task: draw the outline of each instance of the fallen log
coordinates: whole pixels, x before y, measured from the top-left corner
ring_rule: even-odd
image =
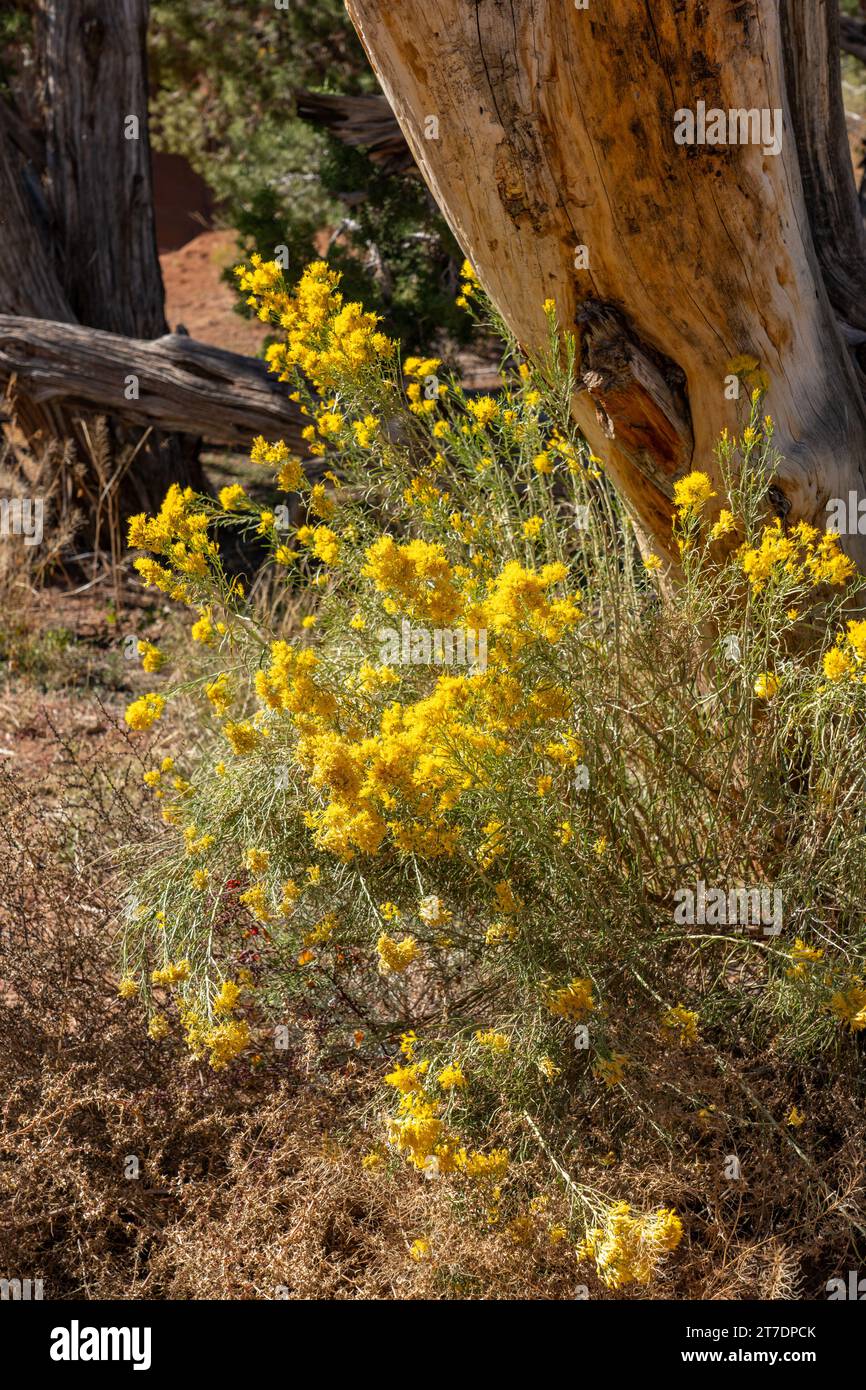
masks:
[[[134,339],[80,325],[0,314],[0,383],[7,383],[7,419],[14,415],[14,398],[43,407],[63,405],[65,411],[80,409],[175,433],[200,437],[209,444],[245,449],[256,434],[271,440],[282,439],[300,451],[303,423],[299,408],[289,399],[285,385],[279,383],[260,360],[213,347],[184,335],[168,334],[153,340]]]

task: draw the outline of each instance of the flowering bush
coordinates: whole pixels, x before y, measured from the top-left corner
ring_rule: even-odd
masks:
[[[866,1027],[863,790],[866,624],[849,615],[863,585],[835,536],[775,519],[767,501],[775,463],[770,419],[761,418],[759,386],[740,436],[722,438],[713,475],[696,470],[673,488],[671,555],[640,554],[603,469],[569,419],[577,350],[548,301],[549,354],[531,363],[507,337],[500,394],[469,397],[435,359],[403,358],[372,315],[341,297],[338,275],[316,262],[293,290],[275,265],[256,260],[240,277],[252,305],[282,333],[268,357],[307,417],[305,464],[280,443],[253,441],[251,468],[270,477],[276,501],[261,506],[238,484],[213,499],[172,488],[158,515],[129,524],[141,579],[194,610],[190,644],[146,656],[163,683],[128,708],[130,728],[158,732],[165,706],[182,709],[190,734],[182,754],[155,758],[147,776],[168,832],[133,862],[121,995],[144,998],[154,1039],[182,1036],[193,1055],[222,1070],[301,1044],[300,1016],[316,1018],[318,1064],[364,1063],[384,1075],[368,1168],[405,1164],[452,1187],[471,1219],[506,1227],[521,1241],[546,1208],[520,1175],[541,1154],[566,1207],[546,1236],[568,1240],[610,1288],[651,1281],[681,1239],[685,1216],[664,1205],[636,1211],[614,1180],[586,1182],[581,1170],[613,1168],[637,1114],[664,1136],[665,1152],[684,1151],[716,1123],[706,1088],[746,1046],[787,1064],[823,1058],[854,1074],[856,1034]],[[219,539],[232,529],[267,545],[270,559],[252,591],[226,568]],[[783,930],[724,914],[721,905],[753,884],[782,895]],[[774,1115],[744,1082],[738,1093],[743,1128],[762,1126],[802,1156],[789,1131],[794,1095]],[[682,887],[711,883],[698,918],[678,918],[673,906]],[[479,286],[466,265],[461,300],[483,312]],[[471,659],[460,665],[458,635],[484,634]]]

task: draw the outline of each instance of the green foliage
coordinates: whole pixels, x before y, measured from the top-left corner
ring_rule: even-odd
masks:
[[[452,340],[465,343],[473,334],[473,322],[454,305],[459,283],[460,249],[420,179],[411,175],[388,175],[364,154],[327,135],[319,168],[320,189],[329,209],[345,204],[338,222],[339,235],[327,252],[328,263],[343,273],[343,291],[349,300],[360,300],[382,317],[384,329],[411,349],[437,340],[443,332]],[[292,268],[305,264],[316,255],[315,234],[321,224],[321,200],[311,199],[287,217],[284,201],[274,186],[262,186],[235,219],[246,255],[258,251],[267,260],[281,243],[287,245]]]
[[[294,116],[294,92],[305,87],[354,93],[377,90],[376,82],[339,0],[295,0],[290,10],[270,12],[251,0],[230,9],[211,0],[163,0],[153,6],[149,45],[152,95],[151,118],[155,147],[184,155],[217,194],[225,220],[239,231],[242,252],[272,258],[277,246],[287,246],[291,267],[302,266],[320,252],[315,236],[325,227],[340,229],[326,259],[343,273],[347,296],[363,300],[383,316],[385,329],[413,348],[440,333],[464,342],[472,331],[468,320],[454,311],[461,252],[418,177],[387,175],[361,151],[351,149]]]

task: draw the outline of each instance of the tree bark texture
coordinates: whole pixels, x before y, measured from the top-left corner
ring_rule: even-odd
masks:
[[[163,287],[157,251],[149,143],[146,50],[148,0],[40,0],[43,105],[45,116],[46,198],[52,222],[55,266],[75,318],[90,326],[130,336],[155,337],[166,332]]]
[[[81,326],[0,315],[0,382],[10,383],[15,394],[42,409],[59,409],[67,415],[83,412],[115,416],[131,424],[199,435],[210,444],[248,450],[252,438],[259,433],[272,441],[283,438],[294,449],[303,449],[301,412],[262,361],[217,349],[182,335],[167,335],[151,341],[131,339]]]
[[[555,297],[561,322],[579,333],[581,380],[574,415],[655,547],[672,556],[670,525],[673,482],[696,466],[715,474],[714,451],[722,427],[738,428],[738,405],[724,395],[731,360],[744,354],[756,357],[770,378],[767,402],[784,460],[775,494],[780,515],[825,523],[827,499],[866,491],[866,415],[855,348],[864,319],[862,229],[844,131],[838,64],[830,49],[839,40],[835,0],[594,0],[584,10],[565,0],[346,0],[348,9],[425,178],[493,300],[527,350],[542,350],[547,335],[542,301]],[[677,111],[710,108],[782,112],[781,152],[767,154],[762,144],[678,144],[674,137]],[[866,562],[863,539],[846,542],[860,563]],[[427,117],[438,116],[438,138],[424,138]]]

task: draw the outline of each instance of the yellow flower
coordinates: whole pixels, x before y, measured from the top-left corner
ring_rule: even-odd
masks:
[[[445,908],[438,896],[430,895],[420,901],[418,910],[421,920],[429,927],[436,927],[446,925],[452,918],[453,914]]]
[[[414,937],[408,936],[399,941],[382,932],[377,941],[377,951],[379,958],[379,972],[384,975],[403,972],[418,957],[419,951],[418,944]]]
[[[508,1036],[492,1029],[487,1031],[477,1030],[475,1034],[476,1040],[480,1046],[488,1048],[493,1052],[500,1055],[506,1053],[510,1050],[510,1040]]]
[[[248,848],[244,853],[244,862],[246,867],[256,876],[260,876],[267,872],[270,861],[270,852],[256,848]]]
[[[148,729],[162,716],[165,706],[165,699],[158,694],[150,693],[130,703],[125,712],[125,721],[133,731],[143,731]]]
[[[786,1123],[790,1126],[795,1127],[801,1126],[806,1121],[806,1115],[797,1109],[796,1105],[792,1105],[787,1117]]]
[[[632,1283],[647,1284],[651,1281],[663,1256],[675,1249],[680,1242],[683,1232],[681,1220],[672,1209],[658,1209],[651,1214],[634,1213],[628,1202],[616,1202],[606,1210],[603,1226],[587,1232],[587,1237],[577,1250],[578,1258],[594,1258],[600,1278],[609,1288],[620,1288]]]
[[[508,941],[516,940],[517,928],[513,923],[496,921],[492,923],[487,929],[485,937],[485,945],[498,945]]]
[[[438,1075],[437,1080],[441,1088],[446,1090],[456,1088],[462,1088],[466,1086],[466,1079],[458,1063],[453,1061],[445,1067]]]
[[[236,1008],[241,992],[240,986],[229,980],[225,980],[213,1001],[213,1008],[215,1013],[230,1013]]]
[[[209,1064],[215,1071],[223,1070],[249,1046],[250,1036],[248,1024],[244,1021],[230,1020],[219,1024],[205,1031],[202,1041],[209,1052]]]
[[[477,428],[484,428],[496,418],[499,412],[499,407],[495,399],[487,394],[467,401],[467,411],[473,418]]]
[[[248,500],[244,488],[238,483],[221,488],[218,494],[220,505],[225,511],[236,511]]]
[[[780,685],[778,677],[773,672],[765,672],[758,675],[754,683],[754,694],[760,699],[769,701],[775,697],[778,692]]]
[[[191,973],[191,965],[187,958],[174,963],[170,963],[163,967],[152,971],[151,978],[153,983],[159,986],[170,987],[187,980]]]
[[[518,914],[524,907],[524,902],[519,896],[515,894],[508,880],[503,879],[497,882],[494,886],[497,907],[500,912],[507,915]]]
[[[696,469],[674,484],[674,501],[681,519],[686,520],[698,517],[709,500],[717,495],[713,490],[708,475]]]
[[[545,1002],[548,1009],[552,1014],[574,1021],[579,1021],[588,1013],[594,1010],[596,1006],[592,993],[592,981],[582,978],[573,978],[568,985],[557,989],[548,988],[545,993]]]
[[[429,1241],[424,1238],[415,1239],[409,1249],[410,1257],[417,1262],[422,1262],[429,1259],[432,1253],[432,1248]]]
[[[697,1041],[699,1016],[697,1012],[688,1010],[680,1003],[666,1011],[661,1020],[661,1026],[669,1035],[675,1036],[681,1047],[687,1048]]]
[[[158,672],[165,663],[166,657],[155,645],[146,640],[139,640],[137,646],[138,652],[142,659],[142,666],[145,672],[150,674]]]
[[[624,1054],[615,1051],[608,1057],[599,1057],[594,1069],[596,1075],[609,1087],[622,1083],[625,1078],[625,1073],[628,1063],[628,1057]]]
[[[133,976],[127,974],[122,977],[119,983],[118,990],[118,995],[122,998],[126,999],[134,997],[138,994],[139,987]]]
[[[226,723],[223,727],[223,731],[237,756],[242,756],[252,751],[260,741],[260,735],[247,720],[241,723]]]
[[[831,681],[839,681],[852,672],[852,664],[848,654],[839,647],[833,647],[823,656],[823,667],[824,675]]]
[[[151,1019],[148,1028],[148,1035],[154,1040],[158,1041],[166,1037],[170,1030],[168,1021],[164,1015],[160,1014],[156,1014]]]
[[[713,540],[719,539],[733,532],[736,528],[736,522],[731,511],[724,509],[720,511],[716,522],[711,529],[710,534],[710,539]]]
[[[853,985],[846,991],[837,991],[829,1001],[829,1008],[835,1015],[840,1023],[846,1024],[852,1032],[858,1032],[866,1028],[866,990],[858,985]]]
[[[500,1182],[505,1176],[508,1168],[509,1156],[506,1149],[496,1149],[487,1154],[477,1151],[468,1154],[464,1152],[459,1155],[458,1165],[467,1176],[488,1183]]]

